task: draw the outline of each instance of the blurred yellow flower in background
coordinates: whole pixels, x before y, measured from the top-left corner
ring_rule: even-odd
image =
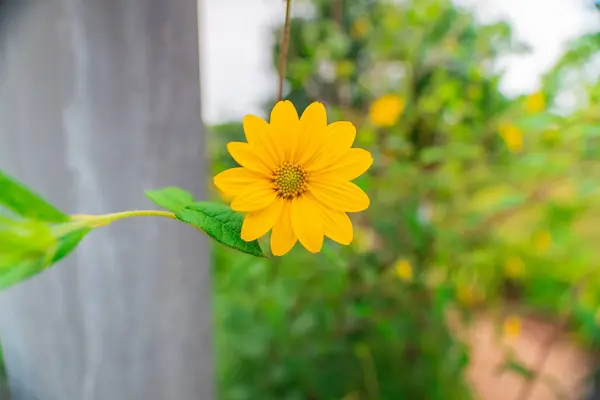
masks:
[[[455,37],[447,37],[443,42],[443,46],[452,52],[455,51],[459,48],[459,43],[457,38]]]
[[[538,92],[529,96],[528,96],[524,103],[525,109],[528,113],[537,113],[543,111],[546,107],[546,102],[544,94],[542,92]]]
[[[408,260],[403,259],[399,260],[398,260],[394,266],[395,273],[397,277],[404,281],[412,281],[413,277],[413,270],[411,265]]]
[[[396,122],[403,111],[405,107],[405,101],[400,97],[393,94],[389,94],[383,96],[378,99],[371,105],[369,115],[371,121],[375,126],[386,127],[393,126]]]
[[[230,142],[227,147],[230,154],[241,167],[224,171],[214,177],[214,183],[221,191],[234,196],[231,206],[233,210],[246,213],[240,237],[246,241],[252,241],[271,232],[271,251],[275,256],[287,254],[298,240],[309,252],[320,252],[325,235],[338,243],[347,245],[353,240],[353,227],[347,213],[364,211],[370,204],[369,196],[351,181],[361,175],[371,166],[373,159],[368,151],[352,147],[357,131],[352,122],[342,121],[328,124],[325,107],[321,103],[315,102],[308,106],[300,118],[293,104],[289,101],[280,101],[273,108],[269,123],[254,115],[247,115],[243,120],[243,127],[248,143]]]
[[[347,78],[347,77],[351,76],[354,71],[355,66],[354,62],[353,62],[349,60],[342,60],[337,63],[337,66],[336,71],[338,76],[341,77]]]
[[[520,335],[522,328],[522,320],[515,316],[509,316],[504,320],[503,327],[503,332],[504,338],[511,339],[518,337]]]
[[[482,92],[480,87],[474,84],[472,84],[467,87],[467,97],[470,99],[477,99],[480,97],[481,97]]]
[[[351,30],[351,36],[356,39],[361,39],[365,37],[369,33],[370,29],[370,21],[366,18],[357,18],[352,25]]]
[[[552,243],[552,238],[551,234],[547,231],[541,231],[535,235],[533,239],[533,243],[535,250],[539,252],[543,252],[549,249]]]
[[[559,137],[559,130],[556,128],[552,128],[545,130],[542,134],[542,138],[547,142],[551,142],[557,140]]]
[[[459,283],[456,289],[456,294],[458,301],[464,305],[472,306],[480,302],[484,297],[480,293],[476,292],[474,285],[470,285]]]
[[[502,123],[499,127],[499,133],[508,148],[511,152],[516,153],[523,151],[523,135],[521,131],[518,127],[513,124],[507,123]]]
[[[504,266],[504,271],[506,276],[510,278],[517,278],[523,276],[524,272],[525,265],[523,261],[518,257],[513,256],[507,259]]]

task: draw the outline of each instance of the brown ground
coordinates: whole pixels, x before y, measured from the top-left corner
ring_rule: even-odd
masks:
[[[518,397],[520,391],[526,380],[517,373],[510,371],[498,374],[497,369],[509,349],[513,349],[516,356],[522,363],[530,367],[538,362],[543,346],[552,334],[555,327],[551,323],[532,318],[524,319],[520,335],[511,339],[502,338],[492,316],[482,314],[470,328],[460,330],[472,347],[471,360],[468,375],[478,399],[483,400],[526,400]],[[552,400],[557,399],[580,400],[585,387],[582,381],[587,375],[591,364],[591,359],[584,349],[579,347],[565,334],[561,334],[549,353],[541,379],[537,380],[530,395],[527,400]]]

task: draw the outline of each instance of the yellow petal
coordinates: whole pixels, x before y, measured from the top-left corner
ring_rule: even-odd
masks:
[[[283,202],[283,208],[279,219],[273,227],[270,240],[271,246],[271,252],[276,256],[281,256],[289,252],[293,247],[297,241],[297,238],[293,231],[291,221],[291,201],[288,200]]]
[[[270,230],[272,229],[276,222],[281,217],[281,213],[284,203],[282,200],[276,199],[271,205],[261,210],[248,213],[244,220],[241,233],[241,238],[245,241],[252,241],[266,234]]]
[[[298,140],[299,120],[297,112],[294,106],[291,102],[286,100],[278,102],[274,107],[271,113],[270,126],[270,131],[269,135],[274,145],[279,161],[285,161],[292,160],[293,155],[296,151]]]
[[[405,281],[412,281],[413,277],[413,270],[411,265],[409,261],[404,259],[400,259],[395,265],[395,270],[397,277]]]
[[[247,140],[255,151],[257,153],[264,157],[263,161],[272,169],[279,165],[282,157],[283,157],[283,151],[280,156],[277,150],[276,139],[273,135],[273,130],[269,124],[259,117],[252,115],[246,115],[243,120],[243,125]]]
[[[306,170],[310,172],[316,172],[326,168],[334,164],[351,148],[356,136],[356,129],[352,123],[345,121],[339,121],[329,125],[325,131],[325,138],[317,155],[308,161],[305,166]]]
[[[324,206],[321,206],[323,222],[324,235],[341,244],[347,245],[351,243],[353,238],[353,227],[349,217],[348,217],[346,213],[339,211],[330,209]]]
[[[247,141],[251,144],[257,144],[261,142],[263,137],[267,134],[268,127],[268,123],[260,117],[253,115],[248,114],[243,119],[243,127]]]
[[[275,201],[276,197],[276,193],[271,183],[265,180],[254,184],[247,187],[246,191],[239,194],[235,197],[231,204],[231,208],[236,211],[245,212],[257,211],[265,208]]]
[[[261,180],[265,180],[267,179],[263,176],[245,168],[232,168],[224,171],[218,174],[214,177],[214,183],[220,190],[226,193],[233,194],[239,193],[247,190],[247,186]]]
[[[327,181],[329,182],[311,182],[310,187],[311,194],[321,203],[325,206],[335,210],[350,212],[357,212],[365,210],[369,207],[370,201],[367,195],[357,186],[350,182]]]
[[[270,124],[279,127],[284,127],[298,123],[299,120],[297,112],[293,104],[290,101],[286,100],[277,102],[271,112],[270,117]]]
[[[291,220],[293,230],[298,239],[305,248],[312,253],[316,253],[321,250],[324,238],[323,227],[320,208],[318,203],[310,196],[306,195],[293,200],[291,206]]]
[[[363,149],[353,148],[347,151],[338,162],[331,166],[315,173],[311,176],[311,180],[319,181],[332,180],[349,181],[354,179],[366,172],[373,162],[373,158],[370,152]]]
[[[381,97],[372,104],[369,112],[369,116],[372,123],[376,126],[393,126],[404,109],[405,103],[403,99],[396,95],[392,94],[388,94]]]
[[[300,119],[299,141],[294,158],[297,163],[304,164],[310,158],[315,155],[317,151],[320,147],[325,137],[325,131],[327,127],[327,119],[326,110],[323,104],[318,102],[314,102],[305,109]]]
[[[272,169],[265,157],[258,154],[250,144],[239,142],[230,142],[227,146],[228,151],[235,161],[243,167],[262,174],[268,177],[272,176]]]

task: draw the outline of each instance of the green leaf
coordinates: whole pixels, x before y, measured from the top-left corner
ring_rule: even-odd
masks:
[[[55,227],[55,245],[47,246],[43,251],[39,251],[28,253],[21,253],[21,259],[13,261],[12,265],[7,265],[6,262],[11,257],[0,257],[0,290],[3,290],[15,284],[25,280],[41,272],[62,259],[75,249],[79,243],[92,229],[88,227],[78,227],[71,224],[63,224]]]
[[[75,249],[80,242],[92,229],[88,227],[80,228],[74,231],[72,231],[64,235],[59,238],[58,245],[51,259],[52,263],[56,263],[64,258]]]
[[[535,377],[535,372],[530,369],[518,361],[514,359],[510,354],[503,364],[499,366],[497,373],[501,374],[507,371],[510,371],[519,375],[526,379],[530,380]]]
[[[10,177],[0,170],[0,204],[19,215],[28,218],[49,222],[65,222],[69,220],[69,216],[59,210],[22,184],[15,179]]]
[[[430,147],[423,150],[420,157],[422,162],[425,164],[428,164],[443,161],[445,154],[444,148],[439,147]]]
[[[165,188],[154,190],[149,190],[145,192],[146,196],[157,205],[173,212],[176,212],[195,202],[194,201],[193,195],[183,189],[176,187],[165,187]]]
[[[243,217],[224,205],[211,202],[197,202],[180,210],[175,213],[178,219],[200,229],[217,241],[227,246],[242,252],[258,257],[265,257],[259,244],[256,240],[249,242],[244,241],[240,236],[243,222]]]

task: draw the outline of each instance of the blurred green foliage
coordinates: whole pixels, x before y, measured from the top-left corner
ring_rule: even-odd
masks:
[[[467,399],[471,397],[463,375],[469,359],[469,349],[452,334],[447,322],[447,311],[502,308],[566,318],[582,343],[594,350],[600,341],[600,274],[596,247],[600,237],[599,143],[600,137],[600,88],[594,56],[600,48],[600,34],[579,37],[543,78],[540,92],[510,99],[500,91],[501,57],[528,50],[515,40],[507,23],[480,24],[471,13],[447,0],[363,1],[297,0],[297,9],[306,12],[292,20],[287,79],[288,95],[300,112],[312,101],[325,102],[331,120],[348,119],[358,126],[356,145],[372,152],[376,161],[368,174],[357,182],[371,196],[371,209],[355,218],[355,242],[347,248],[329,243],[318,257],[296,248],[289,256],[269,262],[238,255],[220,247],[216,249],[216,309],[220,394],[226,400],[350,399]],[[236,165],[226,152],[226,142],[244,139],[240,123],[214,126],[210,144],[214,173]],[[275,44],[273,60],[280,49]]]

